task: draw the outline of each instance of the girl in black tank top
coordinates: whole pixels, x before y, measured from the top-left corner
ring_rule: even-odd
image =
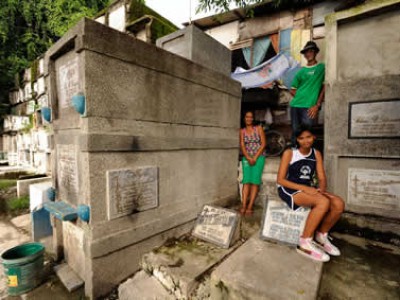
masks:
[[[277,179],[278,193],[281,199],[288,205],[290,209],[295,210],[302,206],[311,208],[302,234],[299,238],[299,243],[297,251],[301,254],[318,261],[329,261],[329,255],[334,256],[340,255],[340,251],[328,240],[328,232],[339,219],[344,209],[344,201],[339,197],[328,192],[322,156],[320,152],[312,147],[315,137],[310,127],[301,126],[298,132],[295,133],[297,144],[296,148],[286,150],[283,155],[281,161]],[[315,174],[318,179],[318,186],[314,186],[314,178]]]

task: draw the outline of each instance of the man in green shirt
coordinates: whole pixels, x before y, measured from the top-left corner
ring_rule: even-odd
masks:
[[[325,69],[325,65],[316,61],[316,56],[319,51],[319,49],[315,42],[309,41],[301,51],[307,61],[307,65],[299,70],[294,79],[292,85],[290,92],[294,97],[290,103],[290,111],[292,127],[292,140],[293,146],[296,142],[294,134],[301,124],[312,126],[315,122],[324,97],[325,89],[324,85]]]

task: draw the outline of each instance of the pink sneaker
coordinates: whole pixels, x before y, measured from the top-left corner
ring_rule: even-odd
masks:
[[[330,242],[331,237],[328,236],[328,233],[325,233],[317,232],[315,236],[315,239],[317,243],[317,245],[327,253],[330,255],[335,256],[340,256],[340,250]]]
[[[317,261],[326,262],[328,262],[330,259],[329,255],[328,255],[324,252],[315,246],[312,240],[312,238],[300,238],[299,244],[296,249],[298,253],[302,255]]]

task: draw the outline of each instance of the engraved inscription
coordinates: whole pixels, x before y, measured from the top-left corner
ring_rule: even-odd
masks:
[[[400,210],[400,171],[388,170],[367,169],[355,168],[349,168],[348,183],[348,197],[347,202],[351,204],[374,208],[390,210]]]
[[[300,236],[304,228],[305,222],[308,216],[309,209],[305,208],[299,208],[296,212],[289,209],[286,204],[281,201],[268,201],[267,207],[264,211],[263,220],[264,218],[263,227],[261,233],[262,238],[275,240],[291,244],[297,244]]]
[[[71,106],[71,99],[73,95],[77,94],[80,90],[79,78],[78,57],[74,57],[63,64],[59,68],[57,74],[58,97],[60,108],[67,108]]]
[[[230,246],[238,221],[238,216],[236,212],[226,209],[206,205],[203,209],[197,220],[193,233],[194,236],[222,247],[228,248]]]
[[[131,214],[135,211],[143,211],[158,207],[158,171],[157,167],[141,167],[139,168],[107,171],[107,184],[108,206],[108,216],[109,220],[124,216]]]
[[[350,130],[350,137],[400,137],[400,100],[396,101],[386,101],[362,103],[355,103],[350,106],[351,111]]]
[[[72,201],[73,202],[77,197],[79,189],[78,171],[77,158],[77,151],[76,146],[72,145],[57,145],[57,163],[58,181],[58,185],[60,189],[60,195],[68,198],[64,200]],[[73,197],[67,197],[67,195],[71,195]]]

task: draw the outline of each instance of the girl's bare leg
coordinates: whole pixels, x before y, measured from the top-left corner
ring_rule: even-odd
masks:
[[[250,193],[250,189],[251,185],[249,184],[243,184],[242,197],[242,207],[241,211],[243,214],[246,209],[247,205],[247,201]]]
[[[249,211],[253,210],[252,209],[256,198],[259,190],[259,185],[256,185],[252,184],[250,190],[250,202],[247,209]]]
[[[327,193],[328,192],[322,194],[328,198],[330,202],[330,206],[328,214],[324,217],[320,226],[319,227],[319,232],[323,233],[327,233],[336,223],[340,218],[340,217],[344,210],[345,205],[343,200],[339,197],[333,194]]]
[[[306,221],[306,222],[302,236],[302,238],[308,238],[313,237],[315,231],[318,227],[320,225],[321,221],[329,210],[330,203],[329,199],[320,193],[314,194],[312,195],[301,192],[294,195],[293,198],[296,205],[300,206],[311,207],[311,210]]]

